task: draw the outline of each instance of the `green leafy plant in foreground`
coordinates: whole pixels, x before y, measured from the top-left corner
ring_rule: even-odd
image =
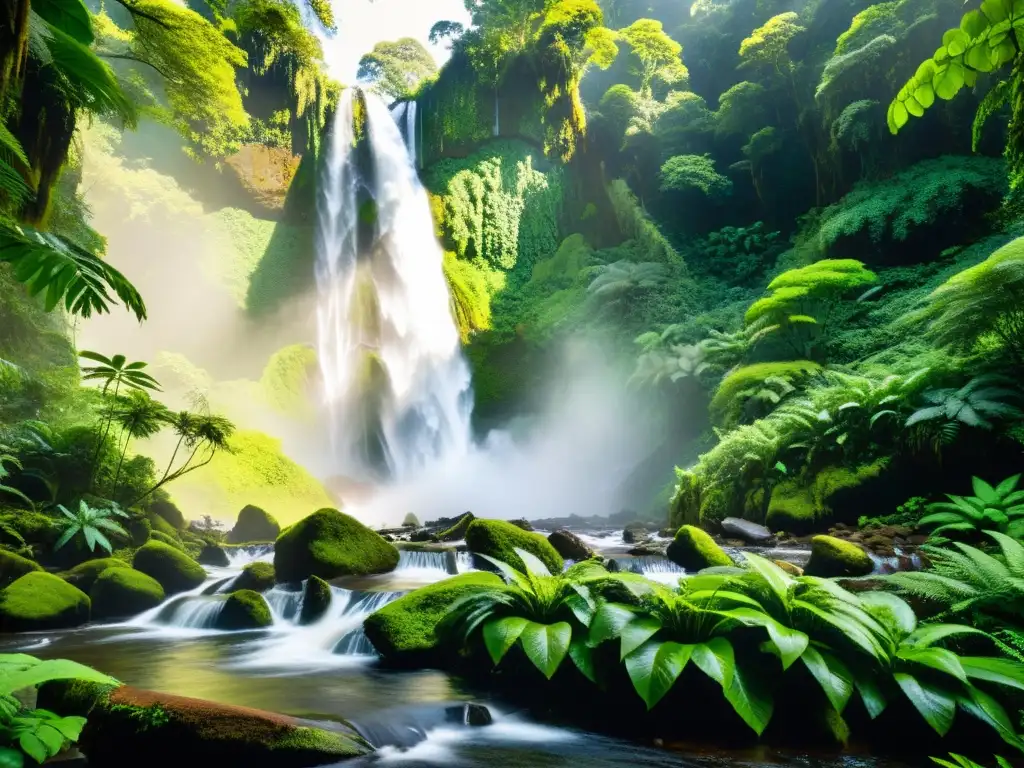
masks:
[[[949,501],[930,504],[927,508],[928,514],[919,521],[920,526],[937,526],[931,533],[932,537],[947,532],[956,532],[962,534],[975,534],[981,531],[999,531],[1015,538],[1024,538],[1024,490],[1016,490],[1021,476],[1017,474],[1003,481],[994,487],[977,477],[972,478],[974,496],[963,497],[947,494]]]
[[[129,515],[115,505],[109,508],[93,508],[81,499],[77,512],[73,513],[61,504],[57,507],[66,519],[63,533],[53,549],[59,550],[75,536],[81,532],[90,551],[95,551],[97,543],[110,554],[112,547],[103,530],[127,536],[127,532],[116,522],[109,518],[116,516],[127,519]]]
[[[30,690],[46,682],[72,679],[116,686],[117,680],[79,663],[67,660],[40,660],[24,654],[0,654],[0,766],[7,768],[22,768],[26,755],[37,763],[41,763],[55,756],[78,740],[87,718],[76,716],[63,717],[45,709],[27,709],[17,697],[17,693]]]
[[[933,757],[930,758],[933,762],[945,768],[984,768],[984,766],[956,753],[949,753],[949,760],[943,758]],[[1003,757],[997,755],[995,758],[997,768],[1012,768],[1010,762]]]
[[[11,475],[8,465],[13,467],[20,471],[23,471],[23,466],[17,457],[8,453],[0,453],[0,495],[4,495],[13,496],[25,502],[29,507],[34,509],[34,504],[23,492],[4,483]]]

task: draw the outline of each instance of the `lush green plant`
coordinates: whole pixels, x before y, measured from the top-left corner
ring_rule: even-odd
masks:
[[[961,533],[974,533],[980,531],[997,531],[1018,538],[1024,538],[1024,490],[1015,490],[1022,475],[1014,475],[994,487],[977,477],[972,478],[973,488],[976,495],[965,497],[946,494],[950,501],[931,504],[927,507],[929,514],[919,521],[920,526],[939,525],[932,532],[933,536],[949,531]]]
[[[94,508],[81,499],[77,511],[73,513],[62,505],[58,505],[59,510],[67,520],[63,522],[63,533],[54,546],[54,550],[59,550],[78,534],[81,534],[90,551],[95,551],[97,544],[109,553],[114,549],[103,531],[116,533],[128,538],[128,534],[123,527],[110,518],[117,517],[128,519],[129,515],[114,504],[109,507]]]
[[[0,494],[16,497],[24,502],[34,509],[34,503],[21,491],[2,482],[11,476],[8,466],[12,466],[19,471],[23,471],[24,467],[17,457],[8,453],[0,453]]]
[[[638,263],[620,261],[611,264],[594,267],[595,276],[588,288],[589,292],[601,301],[610,302],[626,300],[640,292],[657,287],[667,278],[667,268],[662,264],[650,262]]]
[[[661,169],[661,190],[679,192],[696,191],[708,197],[727,195],[732,190],[732,181],[715,170],[713,161],[709,156],[693,155],[679,155],[671,158],[664,163]]]
[[[786,397],[796,391],[796,385],[820,370],[819,364],[806,360],[754,363],[734,369],[722,380],[711,402],[710,409],[713,419],[720,425],[732,426],[743,420],[750,421],[762,415],[765,408],[769,410],[778,405]]]
[[[133,390],[129,395],[120,397],[112,412],[112,420],[121,429],[123,436],[123,443],[112,486],[117,489],[129,445],[132,439],[147,439],[161,430],[166,424],[170,414],[166,407],[154,400],[143,390]]]
[[[0,743],[0,764],[14,768],[22,768],[26,755],[37,763],[43,763],[59,754],[69,745],[77,741],[86,722],[86,718],[78,716],[62,716],[41,708],[27,709],[15,695],[18,691],[35,688],[47,682],[59,680],[79,680],[106,685],[117,685],[116,680],[79,663],[67,660],[40,660],[24,654],[0,654]]]
[[[418,89],[422,81],[434,75],[437,69],[436,63],[430,54],[419,41],[413,38],[403,38],[393,42],[379,41],[370,53],[365,54],[360,60],[357,77],[360,81],[370,83],[373,89],[381,92],[392,100],[402,99],[412,96]]]
[[[680,58],[682,46],[665,33],[661,22],[653,19],[639,19],[631,25],[619,31],[619,36],[629,45],[636,60],[635,73],[640,79],[642,93],[650,95],[652,83],[657,79],[669,85],[674,85],[684,80],[689,75]]]
[[[1021,393],[1015,387],[1015,381],[999,375],[984,375],[976,377],[959,389],[946,388],[924,391],[921,396],[929,405],[916,411],[907,419],[905,426],[909,427],[928,422],[941,422],[951,438],[956,436],[961,426],[992,430],[994,420],[1016,420],[1024,417],[1024,411],[1011,402],[1021,400]]]
[[[636,368],[630,379],[631,383],[642,385],[656,385],[666,380],[675,383],[687,378],[697,378],[708,369],[708,365],[704,360],[704,352],[699,345],[671,345],[667,347],[649,348],[638,357]]]
[[[870,516],[862,516],[858,518],[858,527],[867,529],[888,526],[899,526],[916,527],[925,513],[928,500],[923,497],[916,496],[908,499],[905,503],[898,506],[896,512],[888,515]]]
[[[959,754],[950,753],[951,760],[947,760],[942,758],[932,757],[931,760],[944,768],[984,768],[979,764]],[[1012,768],[1011,763],[1001,756],[995,756],[996,764],[998,768]]]

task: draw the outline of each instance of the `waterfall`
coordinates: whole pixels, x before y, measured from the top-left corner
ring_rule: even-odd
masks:
[[[400,559],[395,571],[396,575],[408,575],[413,572],[431,580],[439,580],[451,575],[456,575],[472,569],[471,557],[468,552],[442,551],[413,551],[401,550]]]
[[[317,200],[318,225],[316,271],[318,290],[318,353],[324,381],[333,453],[341,476],[364,482],[403,479],[442,456],[465,451],[469,446],[470,376],[461,349],[442,266],[443,253],[434,236],[429,203],[402,133],[382,101],[371,94],[345,89],[336,113]],[[416,127],[413,104],[404,109],[406,126]]]
[[[390,110],[393,121],[401,127],[404,139],[414,167],[418,167],[417,136],[417,118],[418,106],[416,101],[405,101],[397,104]]]
[[[676,586],[680,578],[685,575],[685,569],[664,557],[652,556],[614,558],[621,570],[641,575],[649,579],[663,583],[670,586]]]

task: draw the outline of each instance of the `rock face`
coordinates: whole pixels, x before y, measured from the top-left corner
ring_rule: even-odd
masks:
[[[90,593],[92,604],[92,615],[94,619],[121,619],[131,617],[156,607],[165,600],[165,592],[159,582],[136,569],[112,567],[102,572],[92,586]]]
[[[272,564],[264,562],[253,562],[246,566],[236,579],[232,587],[237,590],[250,590],[262,593],[274,586],[275,582],[275,571]]]
[[[56,709],[63,714],[89,716],[78,745],[91,764],[120,768],[135,768],[146,765],[245,766],[274,766],[278,768],[304,768],[335,763],[370,753],[373,749],[353,731],[328,731],[303,726],[296,718],[244,707],[239,707],[122,686],[116,689],[84,683],[48,684],[40,693],[40,705]]]
[[[198,557],[198,562],[203,565],[218,567],[226,567],[230,565],[230,560],[225,550],[219,546],[207,544],[202,549]]]
[[[466,533],[466,542],[469,550],[474,553],[483,554],[506,563],[517,569],[525,570],[525,566],[514,550],[518,548],[533,554],[543,562],[551,573],[559,573],[563,570],[564,562],[562,558],[546,538],[539,534],[527,532],[505,521],[476,519],[470,524]]]
[[[224,162],[228,173],[234,176],[245,191],[255,202],[266,209],[268,213],[279,213],[283,210],[289,187],[297,171],[300,158],[294,155],[287,149],[256,144],[244,144]]]
[[[503,583],[498,576],[485,572],[470,572],[413,591],[378,610],[364,621],[364,629],[368,638],[381,655],[384,662],[393,666],[412,667],[438,665],[443,660],[444,650],[439,647],[435,631],[438,623],[446,614],[456,600],[486,588],[499,586]]]
[[[6,586],[26,574],[35,571],[39,571],[43,570],[38,564],[29,559],[5,550],[0,550],[0,587]]]
[[[722,520],[720,524],[723,532],[728,536],[738,538],[754,544],[765,544],[774,538],[772,532],[764,526],[739,518],[729,517]]]
[[[168,596],[193,589],[201,585],[206,579],[206,573],[202,566],[183,552],[167,544],[152,540],[137,551],[133,560],[133,567],[158,581]]]
[[[280,527],[275,518],[258,507],[248,505],[241,510],[236,523],[227,536],[227,543],[236,544],[254,542],[267,542],[276,540],[281,531]]]
[[[234,592],[229,595],[215,623],[215,628],[230,631],[260,629],[271,625],[273,620],[269,607],[262,595],[255,591],[242,589]]]
[[[376,533],[349,516],[333,509],[323,509],[284,530],[276,541],[274,563],[277,581],[282,583],[303,581],[313,574],[327,580],[347,575],[364,575],[389,572],[397,566],[399,558],[398,550]]]
[[[332,597],[330,585],[325,581],[316,576],[310,576],[306,583],[304,588],[299,620],[300,625],[306,625],[316,622],[325,614],[331,603]]]
[[[593,556],[593,552],[586,546],[580,538],[570,531],[563,529],[551,533],[548,537],[549,542],[561,557],[567,560],[580,561],[588,559]]]
[[[814,537],[811,542],[811,557],[804,571],[809,575],[823,577],[852,577],[869,575],[874,569],[874,563],[869,555],[859,545],[833,537],[823,535]]]
[[[667,557],[690,573],[710,567],[727,566],[734,565],[733,561],[714,541],[711,536],[701,529],[693,526],[685,525],[679,529],[674,540],[667,548]]]
[[[32,571],[20,577],[0,592],[0,631],[13,632],[61,629],[79,626],[89,621],[91,607],[89,597],[82,591],[58,577],[42,571]]]
[[[128,564],[122,560],[114,558],[103,558],[87,561],[76,566],[70,570],[61,574],[64,579],[84,592],[90,592],[95,581],[102,573],[111,568],[131,568]]]

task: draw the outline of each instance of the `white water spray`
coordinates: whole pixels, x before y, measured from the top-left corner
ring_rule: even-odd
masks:
[[[461,353],[442,264],[444,254],[435,239],[428,200],[399,127],[379,98],[347,88],[337,110],[319,192],[317,258],[319,356],[325,385],[333,450],[341,476],[358,481],[402,480],[441,457],[467,451],[470,440],[470,375]],[[415,126],[415,114],[406,108],[406,123]]]

